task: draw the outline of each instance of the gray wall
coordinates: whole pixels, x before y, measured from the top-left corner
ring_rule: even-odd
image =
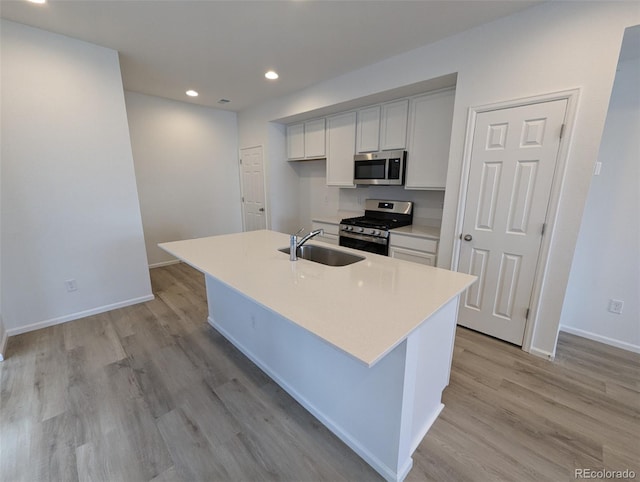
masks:
[[[581,226],[563,309],[561,322],[563,330],[640,353],[640,141],[638,137],[640,130],[640,57],[619,64],[598,159],[602,164],[601,175],[593,177]],[[622,315],[608,312],[609,298],[625,301]]]
[[[175,259],[157,247],[158,243],[242,231],[240,184],[238,171],[237,120],[235,113],[126,91],[125,96],[148,260],[150,266],[157,266]]]
[[[117,51],[3,20],[1,27],[1,89],[2,143],[1,147],[2,311],[5,326],[11,335],[152,298]],[[70,279],[76,279],[77,291],[68,292],[64,282]]]

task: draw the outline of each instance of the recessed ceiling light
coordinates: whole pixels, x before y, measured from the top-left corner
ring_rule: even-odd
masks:
[[[218,100],[217,103],[222,104],[226,104],[232,102],[228,99],[226,99],[222,98]]]
[[[188,90],[187,92],[186,90],[186,95],[190,96],[191,97],[196,97],[198,96],[198,92],[194,90]]]
[[[270,80],[273,80],[278,79],[279,75],[274,71],[269,71],[265,73],[265,77]]]
[[[26,0],[32,3],[41,4],[47,3],[46,2],[46,0]]]

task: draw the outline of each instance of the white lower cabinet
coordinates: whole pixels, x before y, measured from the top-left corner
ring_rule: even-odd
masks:
[[[437,256],[438,241],[433,239],[422,238],[411,236],[407,236],[395,233],[390,233],[389,256],[393,258],[409,261],[431,266],[436,266]]]
[[[426,252],[391,246],[389,248],[389,256],[393,258],[404,260],[431,266],[435,266],[436,260],[436,254],[432,253],[426,253]]]
[[[335,245],[339,244],[339,224],[328,223],[316,221],[312,221],[312,230],[320,229],[324,229],[324,234],[316,237],[313,239]]]

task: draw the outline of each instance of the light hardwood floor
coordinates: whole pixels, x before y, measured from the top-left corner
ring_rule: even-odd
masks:
[[[203,276],[182,263],[150,271],[156,300],[13,337],[9,341],[7,361],[0,363],[0,481],[8,481],[259,481],[377,481],[381,477],[206,323],[207,310]],[[574,481],[574,469],[634,470],[640,480],[640,356],[562,333],[555,363],[529,355],[507,344],[459,327],[457,334],[451,382],[444,395],[445,409],[416,452],[408,481]]]

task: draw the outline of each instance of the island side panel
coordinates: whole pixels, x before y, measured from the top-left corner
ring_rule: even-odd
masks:
[[[402,437],[403,441],[410,440],[408,453],[412,454],[423,439],[443,408],[442,399],[442,393],[449,382],[456,325],[459,297],[455,297],[434,314],[411,334],[407,341],[407,378],[415,380],[412,405],[413,412],[411,424],[411,434],[409,438]]]
[[[209,308],[209,322],[308,410],[388,480],[402,480],[413,464],[408,452],[400,453],[400,423],[403,407],[406,343],[401,344],[371,368],[275,313],[259,305],[235,290],[207,275],[206,280]]]

